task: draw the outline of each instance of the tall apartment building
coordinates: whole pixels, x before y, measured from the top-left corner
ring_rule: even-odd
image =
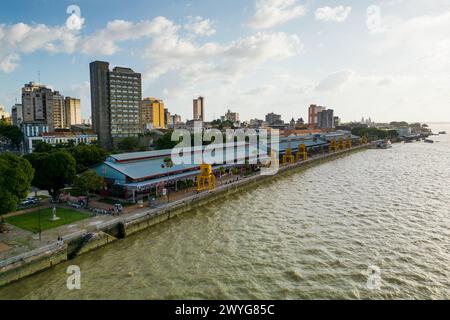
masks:
[[[328,109],[318,112],[317,117],[317,127],[321,129],[331,129],[335,127],[334,120],[334,110],[331,109]]]
[[[80,99],[73,98],[69,97],[66,97],[64,102],[65,108],[64,106],[65,116],[65,127],[69,129],[72,125],[81,124],[82,122],[81,118],[81,114]]]
[[[239,122],[239,113],[235,112],[233,112],[230,110],[228,110],[224,117],[225,120],[230,121],[234,123]]]
[[[201,97],[201,96],[196,99],[193,100],[193,120],[198,121],[203,121],[205,120],[204,109],[204,97]]]
[[[108,62],[97,61],[90,63],[91,102],[92,122],[94,131],[98,136],[100,145],[105,148],[112,149],[113,142],[128,137],[134,137],[142,132],[140,121],[140,107],[142,98],[141,87],[141,74],[134,72],[131,68],[117,67],[110,71]]]
[[[160,129],[165,128],[165,113],[164,104],[163,100],[158,99],[154,98],[144,98],[141,103],[141,123],[145,129]]]
[[[165,127],[167,128],[171,127],[173,124],[171,113],[169,112],[168,108],[166,108],[164,109],[164,113]]]
[[[23,109],[21,104],[16,104],[12,107],[11,112],[12,124],[15,126],[20,126],[20,125],[23,121]]]
[[[54,91],[53,94],[53,99],[52,112],[50,113],[51,117],[47,120],[52,122],[49,126],[54,129],[58,129],[65,128],[65,105],[64,98],[58,91]]]
[[[265,121],[270,125],[279,125],[283,124],[283,122],[281,118],[281,115],[277,114],[276,114],[272,112],[272,113],[267,114],[265,117]]]
[[[317,128],[318,118],[317,114],[322,111],[326,109],[325,107],[314,105],[310,105],[308,112],[308,123],[310,128]]]
[[[53,128],[53,114],[52,116],[53,108],[53,94],[52,90],[48,88],[43,85],[31,82],[25,85],[22,89],[23,122],[31,123],[32,122],[44,122],[48,124],[51,131]]]
[[[180,124],[182,121],[181,116],[177,114],[175,114],[171,116],[172,118],[172,123],[173,125]]]

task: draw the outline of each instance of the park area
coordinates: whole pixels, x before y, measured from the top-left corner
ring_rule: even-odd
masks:
[[[17,227],[23,229],[36,233],[40,230],[43,231],[47,230],[78,221],[92,217],[90,214],[81,212],[66,208],[57,208],[56,214],[59,219],[52,222],[53,213],[51,208],[45,208],[25,214],[14,216],[9,217],[5,219],[8,223]]]

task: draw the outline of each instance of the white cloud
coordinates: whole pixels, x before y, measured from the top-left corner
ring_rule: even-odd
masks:
[[[246,71],[269,60],[278,60],[287,58],[300,53],[304,47],[298,36],[282,33],[260,32],[252,36],[244,37],[228,43],[208,42],[198,46],[193,40],[180,35],[177,28],[169,28],[153,36],[150,43],[144,52],[143,58],[150,63],[145,74],[147,78],[154,79],[175,70],[178,76],[191,83],[208,80],[234,81]]]
[[[13,25],[0,25],[0,71],[7,73],[13,72],[18,67],[21,55],[26,54],[30,54],[38,50],[44,50],[50,53],[70,53],[74,52],[78,40],[78,36],[76,32],[69,30],[64,26],[49,27],[43,24],[29,25],[22,23],[18,23]]]
[[[334,8],[332,8],[328,6],[320,8],[318,8],[315,12],[315,16],[316,20],[330,22],[330,21],[337,22],[343,22],[347,19],[350,14],[352,9],[350,6],[345,7],[341,5]]]
[[[184,25],[184,28],[189,31],[192,32],[197,35],[204,36],[210,36],[216,33],[216,31],[214,28],[214,22],[209,19],[204,19],[200,16],[194,17],[189,16],[188,19],[189,20],[188,24]]]
[[[305,7],[301,5],[297,5],[297,0],[257,0],[255,5],[256,11],[253,17],[250,19],[249,24],[252,28],[263,29],[270,28],[284,23],[296,18],[304,16],[306,11]]]
[[[337,72],[336,72],[327,76],[326,78],[322,79],[316,87],[315,90],[318,91],[336,91],[334,90],[340,91],[349,80],[351,80],[354,75],[354,72],[350,70],[345,70]]]

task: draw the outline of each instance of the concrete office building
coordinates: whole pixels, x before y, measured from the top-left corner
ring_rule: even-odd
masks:
[[[141,74],[134,72],[131,68],[116,67],[110,72],[108,62],[96,61],[90,64],[91,101],[92,121],[94,131],[98,136],[100,145],[104,148],[108,149],[112,149],[114,142],[127,137],[135,137],[142,132],[140,121],[140,106],[142,98],[141,87]]]
[[[65,97],[65,109],[64,107],[65,114],[65,127],[69,129],[72,125],[81,124],[82,122],[81,118],[81,114],[80,99],[73,98],[69,97]]]
[[[203,121],[205,120],[204,107],[204,97],[199,96],[198,98],[193,100],[193,120],[198,121]]]

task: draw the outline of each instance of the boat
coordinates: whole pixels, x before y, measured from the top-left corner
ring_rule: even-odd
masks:
[[[429,143],[434,143],[434,140],[429,139],[425,139],[424,142]]]
[[[447,134],[446,131],[442,131],[438,133],[444,135]]]
[[[370,147],[372,149],[385,149],[392,148],[392,144],[390,140],[385,141],[381,140],[377,140],[379,141],[373,141]]]

